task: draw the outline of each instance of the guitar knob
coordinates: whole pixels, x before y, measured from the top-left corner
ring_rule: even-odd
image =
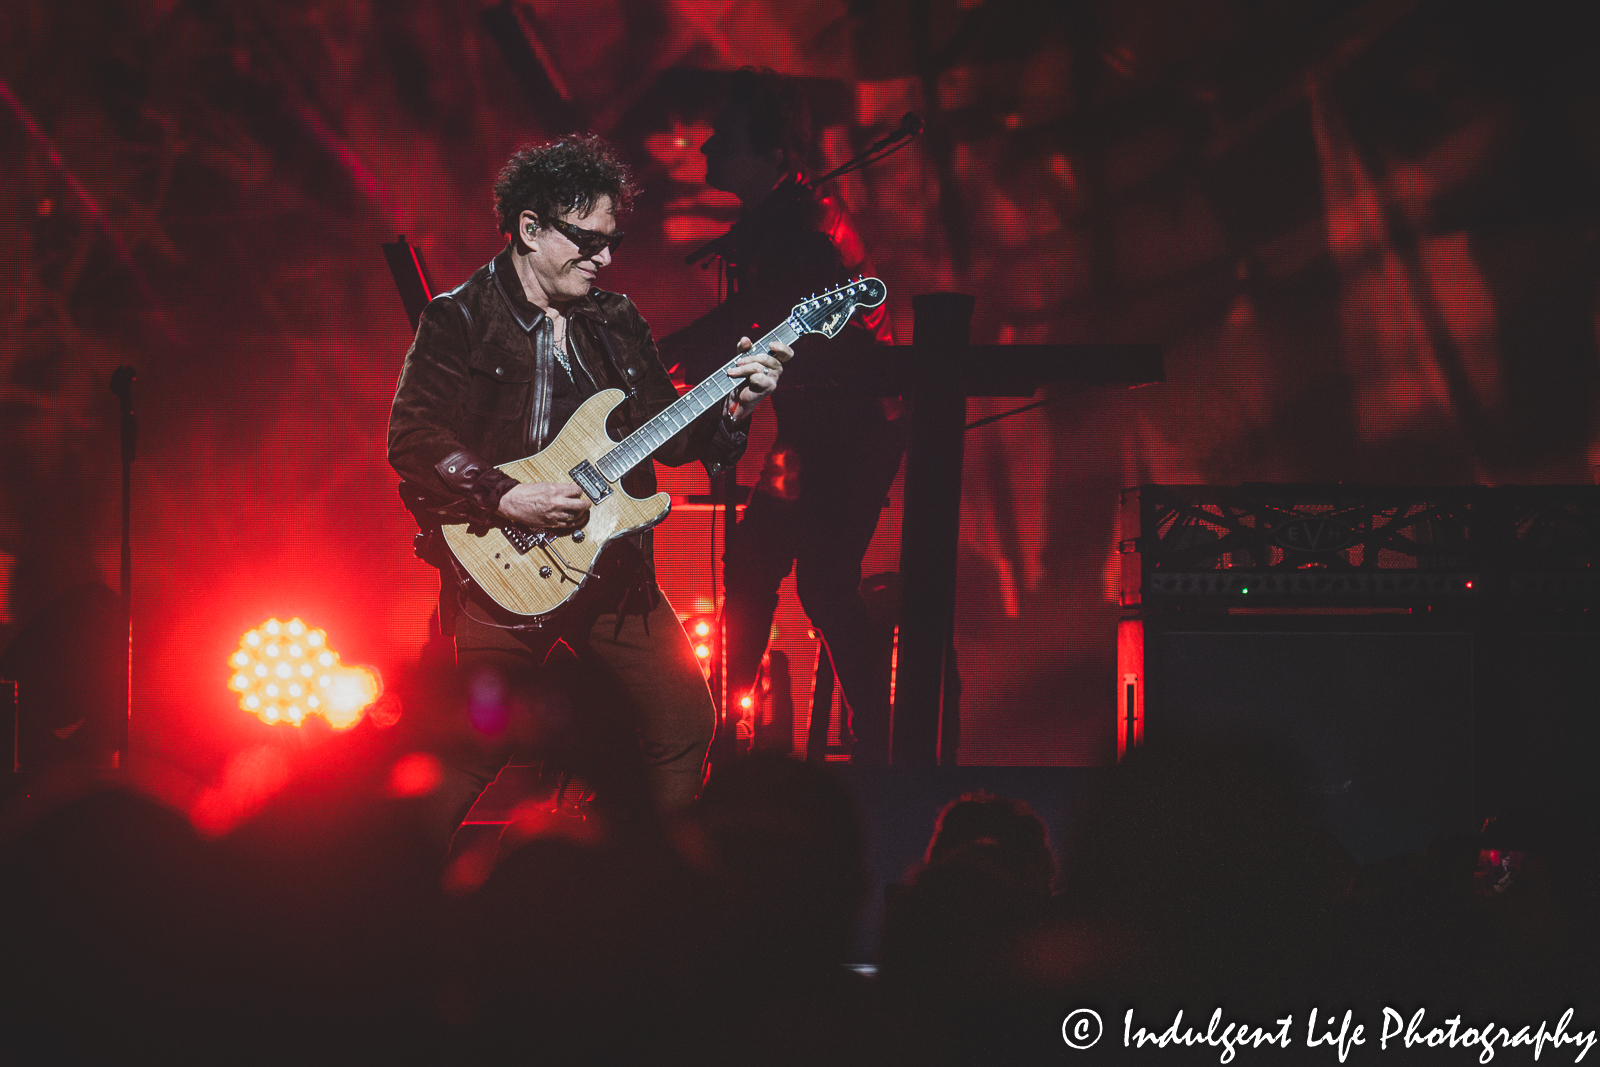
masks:
[[[571,535],[571,539],[576,543],[580,543],[584,541],[586,536],[584,531],[580,529],[576,531]]]
[[[547,565],[539,567],[539,577],[548,579],[552,573],[552,569]]]

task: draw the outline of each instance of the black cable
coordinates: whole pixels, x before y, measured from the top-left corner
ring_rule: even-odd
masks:
[[[967,424],[964,429],[968,431],[1000,421],[1006,418],[1038,408],[1056,400],[1068,398],[1085,390],[1081,388],[1061,391],[1028,404],[1000,413],[975,420]]]

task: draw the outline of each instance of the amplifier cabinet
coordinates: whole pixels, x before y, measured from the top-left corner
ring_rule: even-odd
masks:
[[[1477,823],[1474,784],[1474,636],[1468,632],[1428,631],[1349,619],[1272,617],[1266,626],[1261,619],[1219,620],[1213,628],[1194,628],[1192,620],[1145,621],[1145,740],[1180,745],[1188,738],[1235,739],[1273,752],[1306,795],[1313,811],[1361,863],[1424,849],[1439,835],[1473,832]]]

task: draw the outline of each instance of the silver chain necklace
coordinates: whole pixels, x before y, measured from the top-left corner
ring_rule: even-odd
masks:
[[[556,357],[571,382],[575,385],[575,381],[568,354],[568,347],[570,339],[569,331],[563,330],[560,342],[552,345]],[[554,324],[552,320],[551,325],[554,333]]]

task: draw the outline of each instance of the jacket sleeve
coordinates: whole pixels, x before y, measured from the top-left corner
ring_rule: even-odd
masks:
[[[709,474],[715,475],[737,463],[747,447],[747,421],[733,424],[723,416],[723,406],[719,404],[667,441],[655,454],[655,460],[669,466],[680,466],[697,460],[703,463]],[[643,380],[637,390],[641,421],[654,417],[678,399],[678,393],[662,363],[647,324],[630,302],[628,308],[630,314],[622,328],[628,333],[627,342],[631,350],[637,353],[643,372]]]
[[[388,435],[388,460],[412,491],[402,493],[413,513],[431,513],[434,519],[484,525],[493,522],[501,497],[518,482],[476,456],[458,437],[466,417],[464,403],[469,384],[468,357],[469,341],[464,310],[451,297],[441,296],[428,303],[420,317],[417,335],[405,359],[391,413]]]

